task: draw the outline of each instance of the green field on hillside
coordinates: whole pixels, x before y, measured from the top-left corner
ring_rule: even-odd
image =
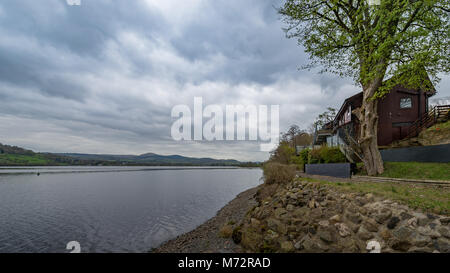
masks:
[[[36,166],[55,165],[55,162],[46,158],[43,156],[38,154],[32,155],[7,154],[0,154],[0,166],[28,166],[26,165]]]

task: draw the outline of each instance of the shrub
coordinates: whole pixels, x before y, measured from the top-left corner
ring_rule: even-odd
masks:
[[[225,225],[221,228],[219,232],[219,236],[223,238],[230,238],[232,235],[233,231],[233,227],[231,225],[227,224]]]
[[[322,162],[320,163],[342,163],[346,162],[346,158],[344,154],[342,153],[338,147],[333,147],[323,146],[319,149],[320,157]]]
[[[321,163],[320,149],[311,149],[309,153],[309,164],[316,164]]]
[[[292,156],[290,162],[292,164],[296,166],[297,170],[302,171],[303,171],[303,169],[304,165],[303,167],[304,162],[303,159],[299,156]]]
[[[241,226],[239,226],[235,228],[232,233],[232,238],[234,242],[234,243],[239,244],[240,244],[242,239],[242,235]]]
[[[308,163],[308,161],[309,153],[310,149],[303,149],[299,154],[299,156],[303,162],[304,164]]]
[[[295,149],[291,147],[286,143],[280,143],[280,144],[272,153],[270,159],[270,161],[285,164],[289,164],[292,162],[290,162],[293,156],[295,156]]]
[[[263,169],[264,180],[266,184],[280,184],[292,182],[296,175],[296,166],[294,165],[286,165],[278,163],[268,163],[264,164]]]
[[[306,149],[300,152],[300,158],[306,163],[310,164],[331,163],[342,163],[347,162],[345,155],[342,153],[338,147],[333,147],[323,146],[318,149]]]

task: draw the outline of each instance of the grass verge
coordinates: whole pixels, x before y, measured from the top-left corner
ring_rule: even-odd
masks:
[[[434,163],[412,162],[385,162],[384,164],[385,170],[381,177],[401,178],[410,179],[435,180],[443,180],[450,181],[450,163]],[[362,175],[367,175],[362,165],[360,163],[358,168],[363,170],[359,173]]]

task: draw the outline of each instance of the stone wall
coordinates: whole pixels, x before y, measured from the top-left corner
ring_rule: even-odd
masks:
[[[335,189],[318,183],[297,181],[289,185],[281,187],[270,197],[260,200],[259,205],[248,213],[240,228],[234,231],[233,237],[249,252],[369,252],[368,245],[374,249],[379,242],[381,252],[450,252],[450,217],[432,214],[427,214],[412,210],[408,207],[389,200],[383,200],[370,194],[348,193],[339,192]]]

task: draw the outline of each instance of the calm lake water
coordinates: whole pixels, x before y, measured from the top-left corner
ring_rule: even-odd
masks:
[[[70,252],[65,248],[69,241],[78,241],[81,245],[81,252],[146,252],[167,240],[193,229],[215,215],[217,211],[242,191],[260,185],[261,169],[186,168],[170,167],[43,167],[41,168],[0,168],[0,252]]]

